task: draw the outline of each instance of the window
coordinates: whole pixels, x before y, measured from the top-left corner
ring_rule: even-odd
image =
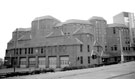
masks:
[[[133,47],[133,50],[135,50],[135,47]]]
[[[92,55],[92,59],[96,59],[97,57],[97,55]]]
[[[77,61],[81,58],[77,57]]]
[[[114,27],[113,29],[113,33],[116,34],[116,31]]]
[[[128,41],[128,44],[130,44],[130,41]]]
[[[25,48],[25,54],[27,54],[27,48]]]
[[[33,48],[31,48],[31,54],[33,54]]]
[[[113,47],[111,47],[112,52],[113,51]]]
[[[6,56],[8,54],[8,50],[6,50]]]
[[[88,52],[90,52],[90,46],[88,44],[87,47]]]
[[[128,47],[126,47],[126,50],[128,50]]]
[[[90,56],[88,56],[88,64],[90,64]]]
[[[41,53],[43,53],[43,48],[41,48]]]
[[[107,51],[107,46],[105,46],[105,51]]]
[[[114,50],[117,51],[117,45],[114,45]]]
[[[15,55],[16,53],[16,49],[12,49],[15,51],[13,51]],[[8,54],[8,49],[7,52]]]
[[[125,47],[123,47],[123,50],[125,50]]]
[[[46,48],[43,49],[44,53],[46,53]],[[57,52],[56,48],[55,49]]]
[[[129,52],[130,51],[130,47],[128,47]]]
[[[80,59],[80,63],[83,64],[83,57],[81,55]]]
[[[100,52],[100,47],[98,45],[97,50],[97,52]]]
[[[30,49],[29,47],[28,52],[30,55]]]
[[[22,51],[22,50],[20,47],[20,55]]]
[[[80,52],[84,51],[83,50],[83,45],[81,43],[80,48]]]
[[[18,56],[18,49],[16,49],[16,53]]]

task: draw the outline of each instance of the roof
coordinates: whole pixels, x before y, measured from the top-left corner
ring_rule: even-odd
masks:
[[[32,47],[36,47],[45,46],[46,44],[46,38],[42,36],[38,36],[40,37],[37,37],[33,39],[32,39],[30,43],[31,43],[30,46]]]
[[[74,23],[79,24],[91,24],[88,20],[84,20],[74,19],[69,19],[71,20],[67,20],[66,22],[59,23],[55,26],[61,26],[65,24],[69,24],[73,23],[76,24]]]
[[[130,53],[124,52],[124,56],[135,56],[135,52],[128,52]]]
[[[71,36],[70,36],[66,38],[60,43],[63,45],[71,45],[84,44],[77,38],[75,38]]]
[[[14,39],[12,39],[7,43],[13,43],[14,41]]]
[[[52,32],[45,37],[50,37],[59,36],[63,36],[64,34],[62,30],[58,29],[54,29],[53,32]]]
[[[94,16],[89,19],[90,20],[106,20],[102,17],[96,16]]]
[[[103,57],[104,56],[104,52],[103,51],[101,52],[97,52],[96,50],[92,50],[91,52],[91,56],[94,55],[100,56]]]
[[[17,28],[17,29],[12,32],[21,31],[31,31],[31,28]]]
[[[47,46],[51,46],[62,45],[74,45],[83,44],[80,40],[74,37],[70,36],[65,36],[67,37],[64,37],[60,39],[56,40],[57,39],[51,40],[53,38],[48,38],[47,42],[46,43]]]
[[[46,45],[47,46],[53,46],[60,45],[60,42],[64,40],[62,39],[57,39],[51,38],[47,38]]]
[[[121,53],[119,52],[104,52],[102,56],[103,57],[112,57],[117,56],[121,56]],[[128,52],[123,52],[123,56],[135,56],[135,53],[134,52],[130,52],[126,53]]]
[[[20,37],[18,40],[30,40],[32,38],[30,33],[28,34],[26,34]]]
[[[98,46],[103,47],[98,43],[100,42],[94,41],[93,46],[96,47]]]
[[[109,56],[111,55],[105,52],[103,52],[101,56],[103,58],[111,57]]]
[[[59,20],[49,15],[45,15],[47,16],[43,16],[35,18],[34,20],[38,20],[47,19],[52,19],[56,20],[60,22]]]
[[[93,34],[92,29],[93,31],[92,27],[89,27],[83,26],[79,28],[72,34],[81,34],[88,33]]]
[[[114,24],[108,24],[109,27],[126,27],[126,25],[117,23],[112,23]]]

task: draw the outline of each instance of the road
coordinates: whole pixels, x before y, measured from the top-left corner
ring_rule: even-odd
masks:
[[[78,70],[68,71],[62,72],[48,73],[44,74],[32,75],[26,76],[16,77],[8,78],[11,79],[135,79],[135,62],[127,62],[129,63],[118,64],[116,65],[106,66],[95,68],[91,68]]]

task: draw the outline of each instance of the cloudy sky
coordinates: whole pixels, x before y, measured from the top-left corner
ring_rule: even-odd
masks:
[[[0,58],[4,58],[5,54],[5,50],[7,46],[7,42],[11,39],[12,35],[12,32],[17,28],[24,28],[31,27],[31,21],[35,18],[41,16],[50,15],[62,21],[62,22],[69,19],[79,19],[86,20],[92,17],[93,16],[100,16],[104,17],[107,21],[108,23],[112,23],[112,17],[117,14],[123,11],[131,12],[135,13],[135,1],[133,0],[0,0],[0,25],[1,29],[0,34]]]

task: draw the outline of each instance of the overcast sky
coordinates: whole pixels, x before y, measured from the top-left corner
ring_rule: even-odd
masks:
[[[133,0],[0,0],[0,25],[1,29],[0,34],[0,58],[4,58],[5,54],[5,50],[7,47],[7,42],[11,39],[12,35],[12,32],[17,28],[26,28],[31,27],[31,21],[35,18],[41,16],[50,15],[58,19],[63,22],[64,21],[70,19],[79,19],[86,20],[92,17],[93,16],[100,16],[107,20],[107,23],[112,23],[113,21],[112,17],[117,14],[123,11],[132,12],[134,13],[135,11],[135,1]]]

